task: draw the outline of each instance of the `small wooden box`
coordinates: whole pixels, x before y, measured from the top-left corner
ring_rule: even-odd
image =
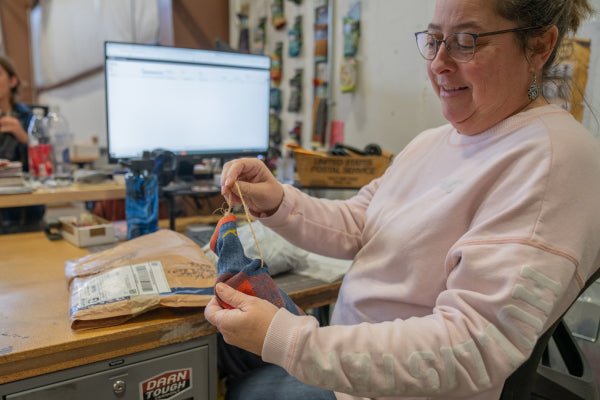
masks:
[[[96,224],[88,226],[77,226],[74,222],[72,217],[60,217],[59,220],[61,223],[61,233],[64,239],[79,247],[83,247],[110,243],[114,242],[115,238],[114,227],[111,222],[97,216],[93,216],[93,219]]]
[[[299,151],[294,150],[294,157],[301,186],[306,187],[325,187],[348,188],[359,188],[367,184],[372,180],[381,176],[390,164],[392,155],[368,156],[332,156],[313,152]]]

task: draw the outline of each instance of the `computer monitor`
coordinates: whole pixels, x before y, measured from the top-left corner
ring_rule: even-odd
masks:
[[[105,45],[105,76],[108,156],[111,163],[141,157],[143,152],[159,150],[172,152],[179,158],[230,158],[266,154],[269,144],[269,116],[270,58],[266,56],[162,46],[113,42],[107,41]]]

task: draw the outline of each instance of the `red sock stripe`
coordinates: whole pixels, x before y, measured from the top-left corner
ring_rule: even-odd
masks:
[[[233,222],[237,222],[235,215],[231,214],[230,215],[223,217],[218,223],[215,229],[211,238],[210,245],[211,251],[215,252],[216,245],[219,235],[220,227],[225,223],[233,221]]]

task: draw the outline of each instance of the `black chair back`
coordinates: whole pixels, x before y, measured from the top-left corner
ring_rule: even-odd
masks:
[[[505,382],[500,400],[531,400],[538,382],[543,380],[538,374],[538,369],[543,358],[547,351],[548,344],[550,340],[554,335],[556,341],[571,349],[570,351],[560,351],[563,357],[572,358],[564,363],[570,366],[569,373],[575,376],[582,376],[587,365],[576,343],[573,339],[563,321],[564,313],[557,321],[550,326],[547,331],[540,336],[529,359],[524,362],[517,370],[513,372]],[[600,268],[588,280],[579,294],[580,295],[593,283],[600,278]],[[554,392],[557,397],[543,397],[541,396],[533,398],[548,399],[553,398],[563,400],[570,399],[563,393]],[[573,399],[580,399],[580,396],[574,394]],[[578,357],[574,361],[572,357]]]

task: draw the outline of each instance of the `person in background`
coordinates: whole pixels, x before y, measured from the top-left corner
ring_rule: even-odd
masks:
[[[434,14],[425,31],[415,33],[419,53],[426,59],[426,69],[448,124],[421,132],[395,159],[384,175],[362,188],[356,196],[344,202],[313,198],[290,185],[281,185],[258,159],[238,159],[224,165],[221,194],[233,204],[241,204],[236,182],[251,213],[295,245],[320,254],[354,260],[343,281],[330,326],[320,327],[312,316],[299,316],[219,283],[215,288],[217,295],[234,309],[222,309],[214,298],[205,308],[206,319],[218,328],[225,342],[261,356],[265,364],[252,367],[227,364],[228,359],[220,359],[221,371],[227,375],[227,399],[291,399],[426,398],[499,399],[506,379],[528,358],[539,336],[565,312],[600,264],[600,148],[590,133],[566,111],[546,100],[540,90],[556,62],[557,51],[565,35],[575,33],[581,21],[594,11],[586,0],[437,0]]]
[[[0,56],[0,157],[12,161],[21,161],[25,167],[27,164],[27,147],[28,139],[27,128],[32,117],[32,113],[31,109],[22,103],[18,102],[18,90],[20,85],[20,81],[13,64],[11,60],[4,56]]]
[[[18,101],[18,92],[20,81],[12,61],[4,56],[0,56],[0,158],[21,162],[25,171],[28,171],[28,157],[27,152],[28,138],[27,129],[33,114],[29,107]],[[0,233],[18,232],[24,229],[37,229],[45,211],[45,206],[30,206],[26,207],[0,208],[0,216],[1,222]]]

